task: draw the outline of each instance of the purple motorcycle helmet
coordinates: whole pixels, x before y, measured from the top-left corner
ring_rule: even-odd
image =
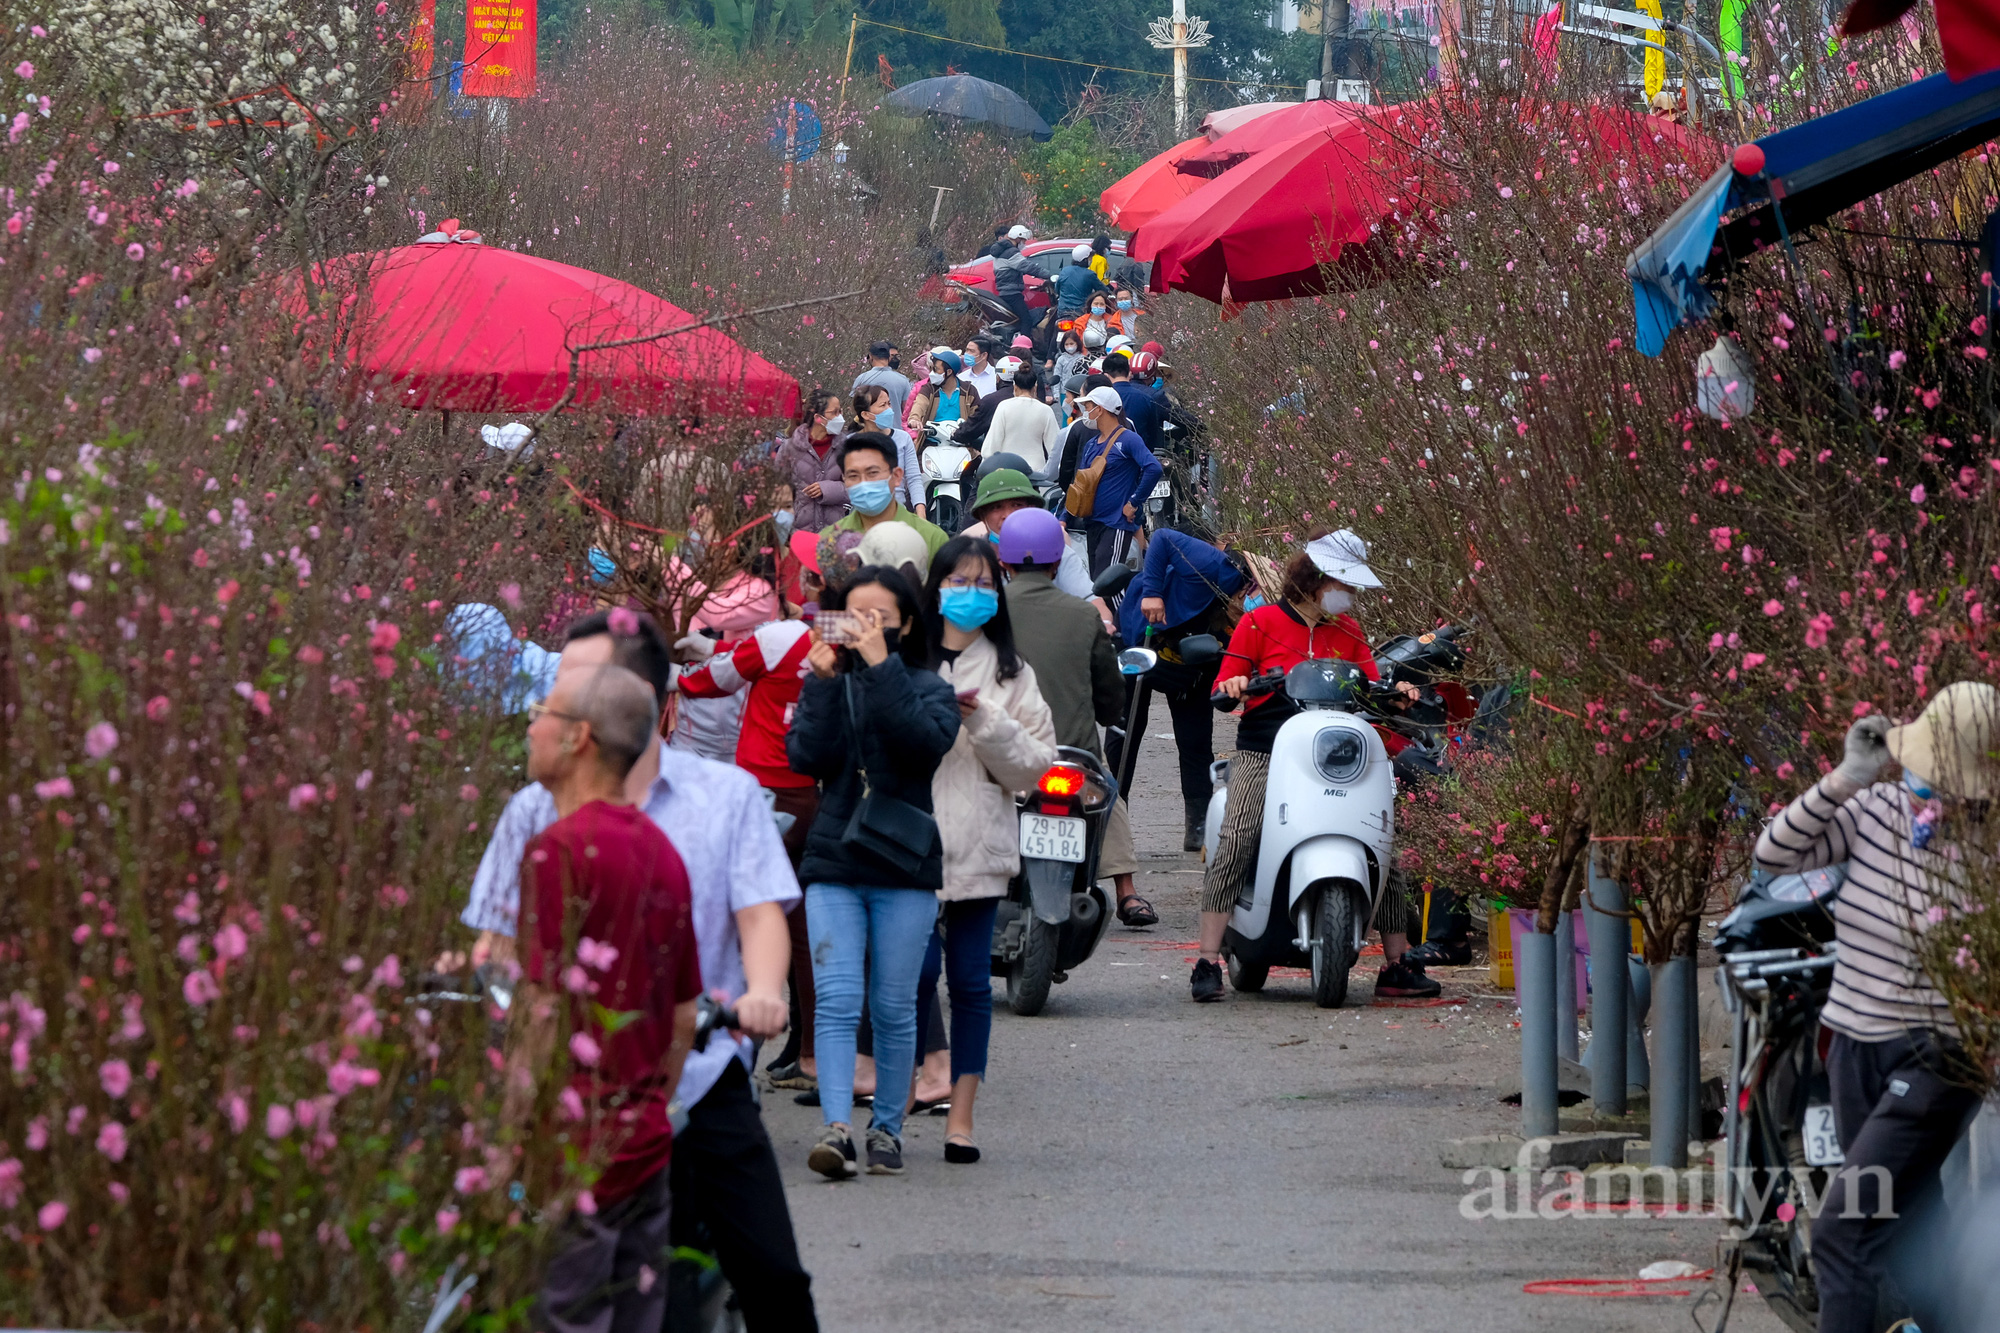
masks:
[[[1063,526],[1053,514],[1044,509],[1022,509],[1009,516],[1000,529],[997,555],[1002,563],[1012,565],[1028,562],[1051,566],[1059,563],[1066,549],[1066,538]]]

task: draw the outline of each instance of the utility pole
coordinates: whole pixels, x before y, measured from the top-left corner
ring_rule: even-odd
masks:
[[[1185,0],[1173,0],[1172,16],[1152,19],[1147,40],[1155,49],[1171,49],[1174,54],[1174,84],[1176,133],[1186,136],[1187,106],[1187,51],[1208,45],[1210,38],[1205,20],[1199,17],[1190,18],[1186,12]]]
[[[848,92],[849,75],[858,25],[858,11],[851,16],[850,30],[843,67],[839,105],[835,120],[836,132],[841,124]]]
[[[1322,44],[1321,78],[1324,89],[1330,89],[1334,81],[1351,75],[1348,35],[1351,20],[1349,0],[1321,0],[1320,9]],[[1338,35],[1339,49],[1336,53],[1336,35]],[[1330,96],[1329,92],[1323,91],[1322,96]]]

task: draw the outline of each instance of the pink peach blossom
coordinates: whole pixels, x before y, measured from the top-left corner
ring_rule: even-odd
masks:
[[[61,1227],[67,1219],[69,1209],[67,1204],[59,1200],[53,1200],[44,1204],[37,1212],[37,1223],[42,1231],[53,1231]]]
[[[595,1066],[601,1058],[602,1051],[598,1042],[585,1032],[573,1033],[569,1041],[569,1049],[574,1059],[579,1063],[586,1066]]]
[[[128,1143],[125,1128],[121,1123],[113,1120],[107,1122],[101,1127],[96,1140],[96,1149],[110,1160],[116,1162],[122,1161],[128,1149]]]
[[[196,1007],[201,1007],[220,998],[220,989],[215,980],[206,970],[198,969],[188,974],[183,983],[183,993],[187,1003]]]
[[[129,1090],[132,1082],[132,1073],[129,1065],[124,1059],[111,1059],[100,1065],[99,1070],[100,1084],[107,1095],[114,1099],[122,1099]]]
[[[290,1134],[294,1126],[294,1115],[290,1108],[281,1103],[272,1103],[267,1109],[265,1121],[265,1132],[271,1139],[282,1139]]]

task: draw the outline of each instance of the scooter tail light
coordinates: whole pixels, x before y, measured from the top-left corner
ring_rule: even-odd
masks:
[[[1045,795],[1064,798],[1077,796],[1082,792],[1085,782],[1085,774],[1081,769],[1073,766],[1058,764],[1048,769],[1039,779],[1037,787]]]

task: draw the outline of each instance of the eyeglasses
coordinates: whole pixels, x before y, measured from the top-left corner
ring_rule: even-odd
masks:
[[[551,708],[545,700],[529,703],[526,710],[531,722],[538,720],[545,715],[552,715],[567,721],[582,722],[587,720],[574,714]]]
[[[973,578],[957,575],[951,575],[942,580],[941,587],[955,589],[977,588],[990,591],[995,590],[996,586],[992,578],[984,575]]]

